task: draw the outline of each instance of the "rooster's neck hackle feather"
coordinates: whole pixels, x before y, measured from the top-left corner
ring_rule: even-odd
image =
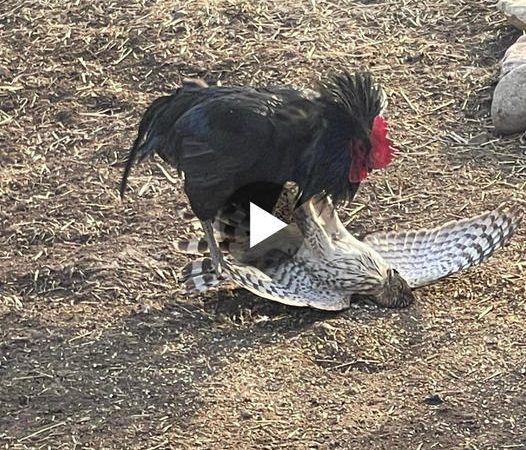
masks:
[[[331,196],[334,201],[338,203],[347,201],[353,198],[357,191],[359,183],[349,183],[348,177],[353,157],[352,150],[354,145],[362,145],[367,153],[371,150],[370,136],[374,118],[381,114],[385,102],[383,91],[374,81],[371,74],[366,72],[352,74],[345,72],[341,74],[335,74],[319,85],[320,96],[317,101],[322,105],[323,116],[326,121],[325,130],[313,149],[315,153],[311,158],[312,163],[308,165],[310,172],[305,178],[309,181],[303,187],[301,201],[306,201],[313,195],[321,193]]]
[[[342,118],[350,123],[360,125],[363,129],[367,130],[371,129],[373,118],[381,114],[384,102],[383,93],[380,87],[375,83],[371,74],[366,72],[361,72],[353,74],[345,72],[342,74],[337,74],[330,77],[328,81],[322,83],[320,87],[321,99],[328,107],[335,110]]]

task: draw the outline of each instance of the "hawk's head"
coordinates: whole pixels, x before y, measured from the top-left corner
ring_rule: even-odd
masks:
[[[415,299],[411,289],[408,284],[395,269],[390,269],[382,291],[374,298],[374,302],[381,306],[392,308],[399,308],[406,307],[413,303]]]

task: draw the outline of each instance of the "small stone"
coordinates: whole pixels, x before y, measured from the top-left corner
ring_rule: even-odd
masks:
[[[253,418],[253,414],[249,411],[245,409],[242,409],[240,412],[240,417],[244,420],[248,420],[252,418]]]
[[[504,13],[509,23],[521,30],[526,30],[526,0],[500,0],[497,4],[497,9]]]
[[[491,114],[496,131],[503,134],[510,134],[526,130],[526,65],[522,65],[514,69],[501,79],[496,88],[494,94],[491,109]]]
[[[424,403],[428,404],[429,405],[435,406],[439,405],[443,403],[443,399],[437,394],[434,394],[424,399]]]
[[[506,52],[502,61],[501,74],[501,78],[514,69],[522,65],[526,64],[526,35],[520,37],[512,46],[510,46]]]

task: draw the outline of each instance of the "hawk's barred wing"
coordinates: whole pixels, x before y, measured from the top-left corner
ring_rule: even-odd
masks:
[[[493,210],[468,219],[450,221],[439,227],[415,231],[379,232],[368,235],[364,238],[364,242],[378,252],[387,262],[391,264],[408,283],[412,288],[426,285],[464,269],[480,264],[491,256],[494,251],[502,247],[509,239],[521,221],[521,210],[517,207],[507,207],[503,204]]]
[[[236,263],[232,264],[227,263],[226,268],[232,280],[238,285],[261,297],[292,306],[303,307],[310,307],[323,310],[341,310],[349,307],[350,299],[343,296],[333,291],[325,291],[316,286],[312,285],[312,281],[308,274],[302,271],[302,266],[297,263],[292,262],[281,264],[271,277],[255,267]]]
[[[223,276],[226,276],[226,280],[218,279],[215,273],[211,272],[212,266],[210,258],[201,258],[188,264],[183,270],[181,280],[188,291],[203,292],[226,281],[233,281],[236,285],[264,298],[291,306],[302,307],[310,307],[323,310],[341,310],[349,307],[350,298],[330,291],[325,291],[313,285],[310,277],[298,263],[290,261],[279,266],[267,274],[255,267],[234,262],[225,257]]]

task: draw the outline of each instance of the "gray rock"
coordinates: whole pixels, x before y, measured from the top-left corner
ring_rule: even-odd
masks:
[[[519,132],[526,130],[526,65],[521,65],[510,72],[501,79],[496,88],[494,94],[491,109],[491,114],[496,131],[505,134],[509,134]]]
[[[526,0],[500,0],[497,4],[497,8],[504,13],[507,18],[509,23],[521,30],[526,30]]]
[[[507,50],[502,61],[501,74],[501,78],[514,69],[522,65],[526,64],[526,35],[523,35],[511,46]]]

